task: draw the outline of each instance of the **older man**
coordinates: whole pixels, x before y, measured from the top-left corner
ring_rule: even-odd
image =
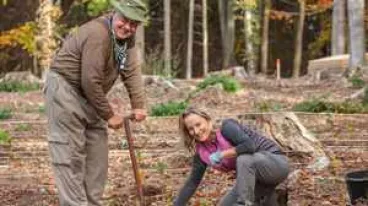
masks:
[[[48,73],[44,90],[46,102],[49,131],[48,139],[50,154],[61,206],[100,206],[108,168],[108,143],[106,121],[109,128],[117,129],[123,126],[123,116],[114,113],[106,97],[106,94],[120,75],[129,93],[133,116],[136,121],[144,120],[146,116],[144,90],[142,81],[140,64],[134,39],[137,27],[142,22],[146,21],[146,7],[140,0],[111,0],[110,2],[114,9],[113,13],[94,19],[78,28],[65,42],[55,57]]]

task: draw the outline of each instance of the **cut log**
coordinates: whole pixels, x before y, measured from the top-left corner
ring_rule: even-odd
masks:
[[[238,79],[245,79],[249,78],[249,74],[248,74],[243,66],[233,66],[233,67],[226,68],[228,69],[218,71],[210,72],[209,75],[219,75],[230,76],[234,77]]]
[[[179,90],[171,81],[159,76],[150,75],[146,75],[144,76],[143,77],[145,86],[149,86],[153,85],[163,87],[167,89],[173,89],[178,91]]]
[[[34,83],[41,84],[43,83],[41,79],[35,76],[31,73],[27,71],[23,71],[19,72],[8,72],[4,77],[0,79],[0,82],[19,82],[32,84]]]

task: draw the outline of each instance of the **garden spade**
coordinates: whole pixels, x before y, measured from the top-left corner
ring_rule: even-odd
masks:
[[[133,118],[132,114],[131,116],[126,116],[124,119],[124,125],[125,131],[127,138],[128,145],[130,157],[134,173],[136,185],[138,196],[139,205],[142,206],[143,206],[143,192],[142,181],[137,161],[135,154],[133,140],[130,127],[130,122]]]

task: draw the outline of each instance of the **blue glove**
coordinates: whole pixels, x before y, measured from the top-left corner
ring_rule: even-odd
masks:
[[[209,156],[209,157],[211,165],[215,165],[220,163],[223,158],[223,157],[220,151],[218,151],[213,153]]]

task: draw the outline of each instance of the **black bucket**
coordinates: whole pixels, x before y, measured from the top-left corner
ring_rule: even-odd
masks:
[[[363,170],[361,171],[357,171],[348,173],[346,176],[346,182],[348,191],[350,198],[351,204],[355,204],[357,199],[361,199],[368,200],[368,170]]]

